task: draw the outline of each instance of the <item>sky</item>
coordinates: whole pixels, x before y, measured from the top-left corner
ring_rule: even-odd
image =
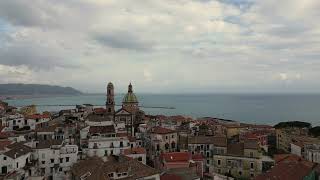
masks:
[[[172,0],[18,0],[0,0],[0,83],[29,83],[50,84],[73,87],[84,92],[103,93],[109,81],[113,82],[117,92],[125,92],[128,84],[132,82],[135,91],[143,93],[180,93],[251,92],[313,93],[320,91],[320,22],[320,0]]]

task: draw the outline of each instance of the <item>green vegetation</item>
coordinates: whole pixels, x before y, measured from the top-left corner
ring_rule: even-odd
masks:
[[[311,136],[318,137],[320,136],[320,126],[315,126],[317,127],[314,127],[310,129],[309,128],[309,133]]]
[[[281,128],[293,127],[302,128],[311,128],[311,124],[306,122],[296,121],[291,121],[287,122],[281,122],[274,126],[274,128],[278,129]]]
[[[82,94],[81,92],[70,87],[53,86],[49,85],[31,84],[0,84],[0,94],[3,95],[77,95]]]

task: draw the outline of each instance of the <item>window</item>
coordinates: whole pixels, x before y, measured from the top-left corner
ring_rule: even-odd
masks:
[[[210,160],[207,160],[207,164],[210,164]]]
[[[174,135],[172,135],[172,138],[174,138]]]
[[[221,169],[218,169],[218,173],[221,174]]]
[[[165,136],[165,139],[168,139],[168,136]]]
[[[3,157],[3,160],[6,160],[7,158],[8,157]]]
[[[16,164],[16,168],[19,168],[19,163],[17,162]]]
[[[66,162],[69,162],[69,159],[71,158],[67,157],[66,158]]]
[[[250,152],[250,157],[253,157],[253,152]]]
[[[113,173],[109,173],[108,176],[108,177],[112,177],[111,178],[115,175]]]
[[[51,163],[54,163],[54,159],[50,159]]]
[[[119,173],[117,175],[118,177],[122,177],[120,176],[123,174]]]
[[[60,163],[63,163],[63,158],[60,158]]]
[[[252,161],[250,164],[251,169],[254,169],[254,163]]]
[[[113,155],[113,150],[111,150],[110,153],[110,155]]]
[[[62,170],[61,166],[59,169],[59,172],[63,171]]]
[[[108,156],[108,150],[105,150],[105,156]]]
[[[120,142],[120,147],[123,147],[123,142]]]
[[[231,161],[229,159],[227,162],[228,167],[229,166],[231,166]]]
[[[206,154],[207,159],[208,157],[209,159],[210,154],[208,151]]]
[[[42,161],[42,164],[45,164],[45,161]]]
[[[239,171],[239,175],[241,176],[242,175],[242,171]]]
[[[218,160],[218,165],[221,165],[221,160]]]
[[[252,173],[249,174],[251,175],[249,176],[254,177],[254,174]]]
[[[125,172],[121,174],[124,176],[127,176],[127,173]]]
[[[138,157],[138,161],[142,162],[140,161],[142,161],[142,157]]]

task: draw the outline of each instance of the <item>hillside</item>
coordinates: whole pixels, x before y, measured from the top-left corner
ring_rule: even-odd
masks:
[[[83,93],[71,87],[65,87],[48,85],[32,84],[0,84],[0,95],[4,96],[5,95],[10,95],[8,96],[17,95],[79,95]]]

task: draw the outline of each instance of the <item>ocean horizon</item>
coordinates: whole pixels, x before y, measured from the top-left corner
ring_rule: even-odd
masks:
[[[320,108],[320,94],[314,94],[292,93],[287,94],[281,93],[211,93],[201,94],[168,94],[146,93],[137,93],[140,106],[149,107],[174,107],[174,109],[154,108],[140,108],[148,114],[157,115],[179,115],[190,116],[194,118],[207,117],[213,117],[239,121],[244,123],[265,124],[273,125],[279,122],[288,121],[299,121],[310,122],[313,126],[320,125],[319,119],[320,115],[319,106]],[[37,97],[31,98],[4,100],[11,105],[20,107],[33,104],[38,105],[73,105],[84,104],[105,105],[105,94],[83,94],[85,95],[52,97]],[[66,109],[75,108],[75,106],[37,106],[38,112],[49,111],[58,111],[62,109]],[[121,105],[124,94],[115,94],[116,105]],[[115,109],[121,108],[119,106]]]

